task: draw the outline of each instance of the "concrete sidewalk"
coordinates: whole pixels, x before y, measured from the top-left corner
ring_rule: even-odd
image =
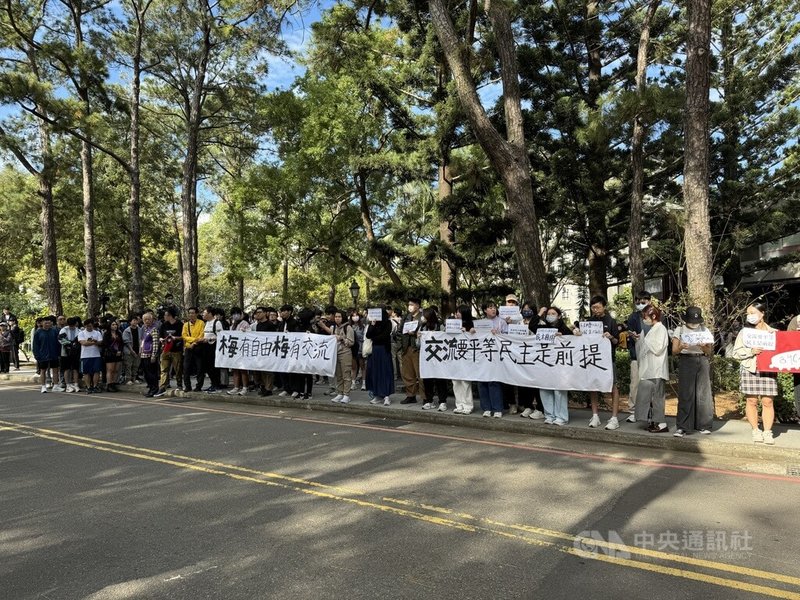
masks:
[[[683,438],[674,438],[675,417],[666,417],[671,432],[656,434],[645,431],[641,423],[628,423],[624,421],[629,413],[620,413],[620,429],[612,431],[603,429],[611,413],[601,411],[602,424],[600,428],[588,428],[591,412],[587,409],[570,409],[570,422],[564,426],[551,425],[507,413],[501,418],[483,418],[476,396],[474,412],[469,415],[453,414],[453,398],[448,398],[448,411],[422,410],[422,403],[402,405],[403,393],[393,394],[391,406],[370,405],[367,392],[355,390],[350,393],[351,402],[345,405],[331,402],[328,384],[317,384],[314,389],[313,399],[306,400],[276,395],[261,397],[254,391],[245,396],[229,395],[224,391],[212,394],[169,389],[161,401],[183,401],[200,400],[348,413],[354,413],[390,421],[424,422],[443,425],[598,442],[760,460],[795,462],[800,469],[800,426],[775,423],[774,428],[775,446],[752,443],[751,428],[745,419],[715,420],[711,435],[700,435],[697,431]],[[30,383],[38,383],[34,368],[26,365],[22,369],[0,377],[6,380]],[[140,395],[145,387],[141,384],[131,385],[120,385],[118,393]]]

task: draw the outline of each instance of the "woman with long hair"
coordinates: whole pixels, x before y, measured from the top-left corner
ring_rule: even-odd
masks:
[[[754,443],[774,444],[772,428],[775,416],[773,402],[778,393],[777,377],[776,373],[766,372],[759,372],[757,368],[757,356],[762,352],[763,348],[745,346],[744,339],[746,329],[750,328],[766,332],[773,332],[777,331],[765,323],[766,305],[758,300],[750,304],[746,310],[746,317],[747,325],[737,335],[732,354],[734,358],[740,361],[740,392],[746,396],[746,417],[752,428],[752,439]],[[758,407],[759,399],[762,407],[763,433],[759,428]]]
[[[106,391],[110,392],[114,392],[118,391],[116,387],[118,381],[120,364],[123,359],[124,342],[119,327],[119,323],[116,319],[109,322],[107,327],[103,336],[103,355],[106,367]]]
[[[366,386],[373,397],[369,402],[375,405],[382,403],[388,407],[391,403],[390,397],[394,390],[394,375],[392,361],[391,338],[393,324],[386,309],[382,308],[381,313],[383,318],[379,321],[371,321],[366,329],[365,338],[372,340],[372,352],[367,359]]]

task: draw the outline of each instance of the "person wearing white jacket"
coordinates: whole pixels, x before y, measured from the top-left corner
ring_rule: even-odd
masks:
[[[668,331],[661,321],[662,317],[662,311],[653,305],[647,305],[641,312],[643,322],[646,327],[650,327],[646,334],[641,335],[637,341],[636,350],[638,366],[639,384],[635,409],[635,416],[637,421],[651,421],[647,429],[650,433],[667,433],[669,429],[665,421],[665,383],[669,378],[669,369],[667,348],[669,341]]]

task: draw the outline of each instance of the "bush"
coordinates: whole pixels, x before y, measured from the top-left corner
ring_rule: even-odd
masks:
[[[734,391],[738,390],[740,381],[739,371],[740,363],[734,359],[720,355],[714,355],[711,366],[711,380],[713,393],[722,392]]]
[[[630,353],[626,350],[617,350],[615,357],[615,378],[620,395],[627,395],[630,393],[631,367]]]

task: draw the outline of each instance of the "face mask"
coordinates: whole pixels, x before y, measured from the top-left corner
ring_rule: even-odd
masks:
[[[554,315],[547,315],[546,318],[546,322],[549,323],[554,323],[558,320],[558,316]]]
[[[645,308],[646,304],[642,304],[640,303],[635,305],[635,308],[639,311],[643,310]]]
[[[748,314],[747,317],[747,322],[752,325],[756,325],[762,320],[760,316],[756,314]]]
[[[357,316],[352,316],[351,319],[352,322],[357,323],[359,321],[359,317]]]
[[[653,322],[653,320],[651,319],[643,319],[643,323],[648,326],[652,326]]]
[[[529,318],[533,317],[534,313],[534,311],[525,309],[521,311],[523,318]]]

